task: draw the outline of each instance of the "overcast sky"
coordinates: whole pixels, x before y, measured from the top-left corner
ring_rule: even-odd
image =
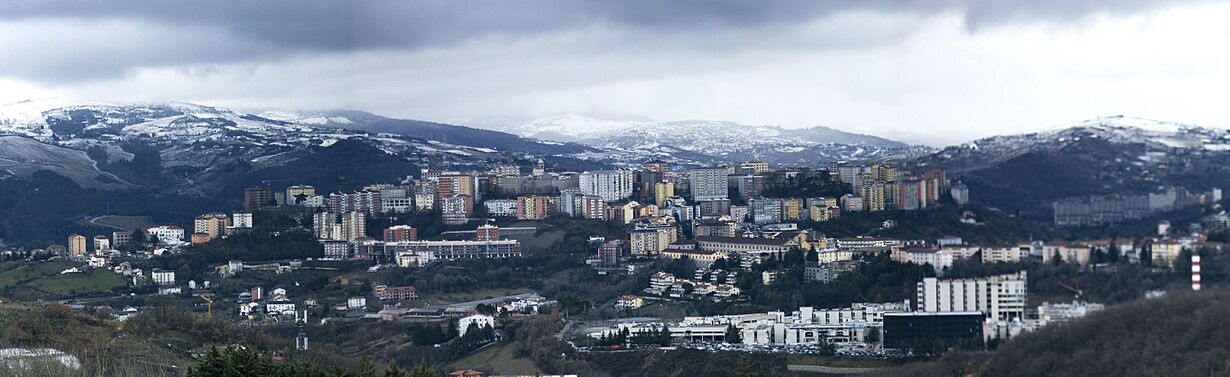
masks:
[[[269,109],[302,110],[361,109],[388,116],[462,123],[524,120],[566,113],[665,120],[710,119],[796,128],[823,125],[935,146],[991,135],[1047,129],[1098,116],[1120,114],[1216,127],[1230,127],[1230,3],[1171,1],[1007,0],[717,1],[495,1],[388,2],[188,1],[15,1],[0,3],[0,103],[49,96],[120,102],[185,101],[255,111]]]

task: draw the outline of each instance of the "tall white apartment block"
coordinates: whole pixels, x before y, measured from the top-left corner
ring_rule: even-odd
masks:
[[[922,282],[917,283],[917,300],[918,310],[924,312],[951,312],[974,311],[982,312],[989,320],[1004,321],[1023,320],[1027,299],[1027,279],[1026,272],[1022,271],[1017,273],[982,278],[941,280],[933,277],[924,278]]]
[[[704,201],[728,199],[728,177],[729,171],[725,168],[704,168],[693,170],[690,174],[690,191],[694,201]]]
[[[623,200],[632,195],[634,176],[632,170],[608,170],[606,171],[588,171],[584,172],[579,175],[579,187],[582,194],[598,196],[607,202],[615,202]]]

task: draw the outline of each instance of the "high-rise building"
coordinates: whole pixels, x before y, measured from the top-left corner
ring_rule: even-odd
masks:
[[[208,213],[203,215],[197,216],[194,220],[194,225],[193,229],[194,233],[204,234],[207,235],[208,240],[212,240],[224,235],[227,229],[230,225],[230,218],[224,213]]]
[[[746,175],[737,177],[737,187],[740,197],[747,199],[758,197],[763,195],[763,191],[765,184],[765,177],[761,175]]]
[[[313,230],[319,240],[332,240],[342,238],[340,234],[335,236],[333,231],[334,227],[338,220],[338,217],[336,213],[328,212],[317,212],[313,214]]]
[[[806,218],[809,214],[806,209],[805,204],[805,200],[801,198],[781,198],[782,207],[781,214],[783,221],[791,222],[792,221],[800,221]]]
[[[272,190],[266,186],[264,187],[250,187],[245,189],[244,194],[244,205],[245,211],[250,212],[270,204],[273,200],[273,195]]]
[[[516,199],[516,215],[518,219],[525,220],[541,220],[546,218],[549,214],[549,206],[550,208],[549,198],[545,196],[523,196]]]
[[[475,241],[496,241],[500,239],[500,227],[490,224],[483,224],[476,229]]]
[[[81,257],[87,255],[87,239],[83,235],[73,234],[68,237],[68,252],[70,257]]]
[[[748,201],[748,206],[750,209],[752,219],[754,224],[769,224],[781,222],[782,218],[782,200],[777,198],[756,198]]]
[[[560,197],[559,211],[563,214],[570,217],[579,217],[581,212],[581,195],[578,189],[568,189],[560,191]]]
[[[886,209],[887,203],[885,192],[886,186],[884,182],[871,179],[866,179],[860,188],[860,196],[863,200],[863,204],[866,210],[871,211],[882,211]]]
[[[443,199],[460,195],[464,195],[472,199],[474,195],[473,187],[474,183],[473,177],[468,175],[453,174],[449,175],[442,175],[437,178],[437,189],[435,194],[435,200],[442,205]],[[467,210],[467,218],[471,212]]]
[[[454,195],[442,198],[440,203],[442,222],[448,225],[458,225],[465,224],[473,214],[473,200],[471,196],[467,195]]]
[[[435,208],[437,191],[438,189],[438,182],[426,180],[416,181],[414,185],[414,203],[416,211],[429,212]]]
[[[898,171],[893,166],[880,163],[873,163],[870,169],[870,174],[873,179],[888,182],[895,181],[898,177]]]
[[[330,212],[341,213],[360,211],[373,215],[384,213],[382,195],[380,190],[364,190],[364,191],[349,193],[334,193],[329,195],[329,202],[328,206]]]
[[[418,240],[416,228],[406,225],[399,225],[384,229],[383,233],[383,241],[388,242],[417,241]]]
[[[678,240],[678,233],[676,224],[638,224],[630,233],[630,251],[632,255],[655,255],[666,248],[671,244]]]
[[[582,193],[586,195],[595,195],[600,197],[607,202],[616,202],[626,199],[632,195],[632,191],[634,176],[632,171],[628,170],[609,170],[607,171],[589,171],[581,173],[579,177],[579,187]]]
[[[353,241],[358,238],[362,237],[366,237],[366,213],[355,211],[342,214],[342,225],[343,239],[347,241]]]
[[[93,240],[94,252],[97,253],[103,253],[111,250],[110,239],[104,235],[96,235]]]
[[[921,180],[911,177],[904,177],[897,185],[898,192],[896,208],[903,210],[916,210],[926,208],[926,203],[925,192],[926,184]]]
[[[584,195],[580,197],[580,217],[593,220],[609,220],[607,213],[608,212],[606,203],[600,196],[590,195]]]
[[[928,183],[925,189],[926,202],[930,205],[938,202],[941,196],[948,187],[949,183],[947,180],[945,170],[938,168],[933,168],[925,170],[920,179]]]
[[[674,184],[667,182],[658,182],[654,184],[655,204],[661,207],[666,206],[666,200],[674,196]]]
[[[728,195],[728,169],[724,168],[706,168],[693,170],[690,175],[690,191],[693,200],[698,202],[716,200],[727,199]]]

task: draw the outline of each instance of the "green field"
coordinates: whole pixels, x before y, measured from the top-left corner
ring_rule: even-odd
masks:
[[[49,262],[28,263],[26,262],[8,262],[0,263],[0,288],[6,288],[22,284],[42,277],[55,275],[64,270],[73,267],[79,266],[79,263],[64,261],[51,261]]]
[[[534,375],[542,372],[537,368],[532,360],[528,358],[516,357],[517,345],[513,343],[500,343],[485,348],[449,364],[444,370],[475,369],[495,374]]]
[[[23,263],[10,263],[0,264],[0,289],[13,288],[22,286],[57,295],[66,295],[104,291],[109,291],[114,288],[126,285],[124,279],[109,270],[103,269],[96,269],[86,272],[60,275],[60,271],[80,266],[80,262],[60,261],[49,262]]]

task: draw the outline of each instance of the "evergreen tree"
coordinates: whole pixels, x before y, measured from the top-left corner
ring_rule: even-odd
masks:
[[[741,344],[742,342],[741,334],[738,328],[731,324],[727,328],[724,337],[725,343],[736,344]]]
[[[437,371],[431,367],[424,361],[418,365],[410,376],[413,377],[437,377],[438,375]]]
[[[672,340],[671,333],[668,326],[664,325],[662,329],[659,331],[657,339],[658,345],[664,347],[672,345]]]
[[[284,370],[281,365],[274,362],[270,356],[259,353],[249,347],[237,346],[229,346],[221,348],[213,347],[208,350],[205,355],[189,368],[187,376],[192,377],[229,377],[252,376],[270,376],[277,375]]]

